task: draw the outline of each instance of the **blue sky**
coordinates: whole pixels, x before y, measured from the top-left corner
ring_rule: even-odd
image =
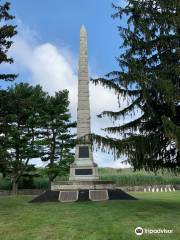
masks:
[[[79,46],[79,31],[82,24],[87,28],[88,36],[89,75],[93,77],[101,76],[113,70],[118,69],[117,63],[115,59],[120,53],[119,47],[121,43],[121,39],[118,35],[117,26],[120,22],[111,18],[113,12],[111,0],[40,0],[32,0],[28,1],[22,0],[10,0],[11,4],[11,11],[16,17],[15,21],[18,26],[18,34],[14,40],[14,44],[10,52],[16,63],[10,66],[3,66],[3,70],[20,73],[17,81],[25,81],[34,84],[39,84],[52,95],[56,91],[61,90],[65,88],[69,90],[70,104],[70,109],[73,120],[76,120],[77,98],[77,77]],[[99,134],[106,135],[101,128],[114,124],[108,119],[99,119],[95,116],[104,110],[118,110],[117,98],[114,93],[99,86],[96,87],[90,83],[91,117],[92,131]],[[99,166],[121,167],[121,159],[115,161],[111,155],[105,154],[99,151],[94,153],[94,157]],[[114,3],[124,4],[124,0],[113,0]],[[122,102],[122,107],[127,105],[126,101]],[[125,19],[120,23],[124,24]],[[123,119],[118,122],[122,123]]]
[[[118,56],[119,52],[120,38],[117,31],[117,21],[111,18],[111,14],[113,13],[112,2],[123,4],[124,0],[117,1],[109,0],[52,0],[33,0],[29,1],[19,0],[11,0],[12,6],[12,11],[19,20],[20,18],[24,25],[27,26],[34,31],[38,33],[40,42],[50,42],[56,46],[67,47],[76,54],[78,54],[79,46],[79,30],[81,25],[84,24],[88,32],[89,62],[94,71],[97,71],[101,74],[108,72],[117,67],[115,56]]]

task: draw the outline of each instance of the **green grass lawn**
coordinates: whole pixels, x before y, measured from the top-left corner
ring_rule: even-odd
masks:
[[[157,193],[131,193],[139,199],[138,201],[117,201],[95,202],[59,203],[27,203],[33,197],[29,196],[7,197],[0,197],[0,239],[3,240],[59,240],[111,240],[158,239],[176,240],[180,239],[180,192]],[[161,228],[173,229],[175,233],[169,234],[160,234],[137,236],[134,234],[134,230],[137,226],[154,229]]]

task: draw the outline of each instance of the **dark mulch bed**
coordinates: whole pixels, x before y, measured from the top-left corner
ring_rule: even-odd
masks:
[[[31,203],[36,202],[58,202],[59,195],[59,191],[47,191],[45,192],[40,195],[36,197],[32,200],[30,201]]]
[[[36,197],[32,200],[30,201],[31,203],[38,202],[59,202],[58,197],[59,199],[59,191],[47,191],[42,194]],[[111,190],[108,190],[109,198],[109,200],[137,200],[136,198],[123,191],[119,189],[115,189]],[[89,201],[89,190],[79,190],[78,202],[79,201]]]
[[[136,200],[138,199],[134,197],[120,189],[114,189],[112,190],[108,190],[109,200]]]

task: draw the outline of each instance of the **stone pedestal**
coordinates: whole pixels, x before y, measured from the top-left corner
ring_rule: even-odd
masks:
[[[78,180],[87,181],[98,180],[99,178],[98,172],[97,165],[93,160],[93,156],[90,145],[86,144],[82,144],[84,145],[78,145],[76,146],[75,161],[71,166],[70,171],[70,175],[69,180],[72,181],[80,181]]]

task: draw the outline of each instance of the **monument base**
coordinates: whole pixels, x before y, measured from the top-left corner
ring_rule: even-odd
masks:
[[[120,189],[114,188],[116,189],[109,189],[105,191],[97,190],[102,192],[100,192],[96,194],[96,192],[94,198],[92,199],[93,196],[91,195],[95,192],[89,192],[93,190],[73,190],[69,191],[69,193],[64,193],[64,192],[64,190],[52,191],[46,191],[41,194],[42,195],[37,196],[29,202],[32,202],[30,203],[41,202],[66,202],[87,201],[92,200],[96,201],[111,200],[137,200],[136,198],[132,196]],[[77,197],[77,193],[78,195],[78,200]],[[63,193],[59,193],[62,192],[63,192]],[[108,192],[108,196],[107,194]]]
[[[52,191],[65,190],[82,190],[87,189],[91,190],[102,189],[115,189],[115,183],[112,181],[93,180],[84,181],[77,180],[75,181],[61,181],[55,182],[51,185],[51,189]]]
[[[56,182],[52,184],[51,189],[53,191],[59,191],[59,201],[62,202],[71,202],[76,201],[80,198],[86,198],[87,200],[96,201],[102,201],[107,200],[109,199],[108,190],[116,188],[114,182],[110,181],[103,181],[99,180],[95,181],[96,180],[91,181],[89,180],[87,181],[76,181],[60,182]]]
[[[51,187],[52,192],[53,191],[59,191],[59,201],[62,202],[71,202],[76,201],[80,198],[86,198],[87,200],[98,201],[108,200],[109,199],[108,190],[116,188],[115,187],[115,185],[113,181],[90,180],[86,181],[81,181],[77,180],[75,181],[70,181],[64,182],[66,181],[60,182],[54,182]]]

